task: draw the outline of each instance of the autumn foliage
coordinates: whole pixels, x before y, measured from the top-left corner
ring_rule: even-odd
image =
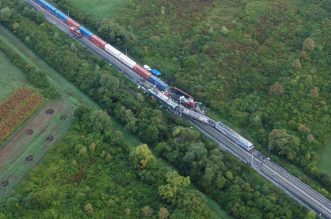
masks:
[[[21,88],[17,90],[12,95],[0,105],[0,142],[4,140],[13,130],[30,116],[40,106],[44,99],[41,95],[38,94],[35,90],[28,88]]]

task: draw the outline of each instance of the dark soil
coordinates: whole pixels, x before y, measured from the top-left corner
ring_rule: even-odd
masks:
[[[33,155],[30,155],[26,157],[25,161],[29,162],[33,161]]]
[[[48,136],[46,140],[49,142],[50,142],[55,138],[52,136]]]
[[[53,109],[49,109],[45,112],[48,114],[53,114],[54,112],[54,110]]]
[[[9,181],[7,180],[5,180],[1,182],[1,186],[5,187],[9,185]]]
[[[26,135],[32,135],[33,134],[33,130],[31,129],[25,131]]]

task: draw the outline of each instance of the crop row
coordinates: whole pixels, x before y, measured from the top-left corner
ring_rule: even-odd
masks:
[[[2,121],[5,117],[6,119],[6,115],[10,113],[13,109],[17,108],[22,102],[23,101],[30,96],[35,93],[35,91],[31,89],[27,88],[21,88],[17,90],[16,90],[14,94],[9,97],[4,103],[0,105],[0,121]]]
[[[35,91],[30,89],[27,89],[22,92],[20,91],[15,92],[15,94],[9,98],[10,102],[9,105],[7,101],[2,105],[0,107],[2,115],[6,115],[1,117],[0,122],[0,142],[4,140],[14,129],[29,117],[32,113],[36,111],[43,101],[45,99]],[[3,108],[3,105],[5,105],[11,108]],[[14,96],[18,99],[12,98]]]

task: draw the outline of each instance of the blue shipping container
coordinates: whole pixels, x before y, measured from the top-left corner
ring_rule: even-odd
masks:
[[[161,74],[161,72],[156,69],[152,69],[151,71],[153,75],[158,76],[162,75]]]
[[[43,0],[39,0],[35,1],[38,2],[36,3],[42,6],[44,6],[45,3],[47,3]]]
[[[45,9],[50,12],[54,14],[55,14],[55,13],[57,10],[57,8],[56,8],[49,3],[47,2],[45,2],[44,5]]]
[[[86,37],[90,39],[94,34],[84,27],[81,26],[80,29],[81,34]]]
[[[61,20],[65,22],[66,22],[69,17],[62,12],[58,10],[57,10],[55,14],[56,16],[57,17]]]
[[[168,89],[169,87],[166,83],[157,77],[153,75],[147,79],[150,82],[155,85],[156,85],[156,86],[159,90],[164,91]]]

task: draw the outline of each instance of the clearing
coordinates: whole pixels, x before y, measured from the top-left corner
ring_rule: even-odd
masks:
[[[117,10],[128,2],[127,0],[72,0],[72,3],[81,10],[88,13],[93,15],[94,16],[99,19],[106,18],[111,18],[114,13],[116,13]]]

